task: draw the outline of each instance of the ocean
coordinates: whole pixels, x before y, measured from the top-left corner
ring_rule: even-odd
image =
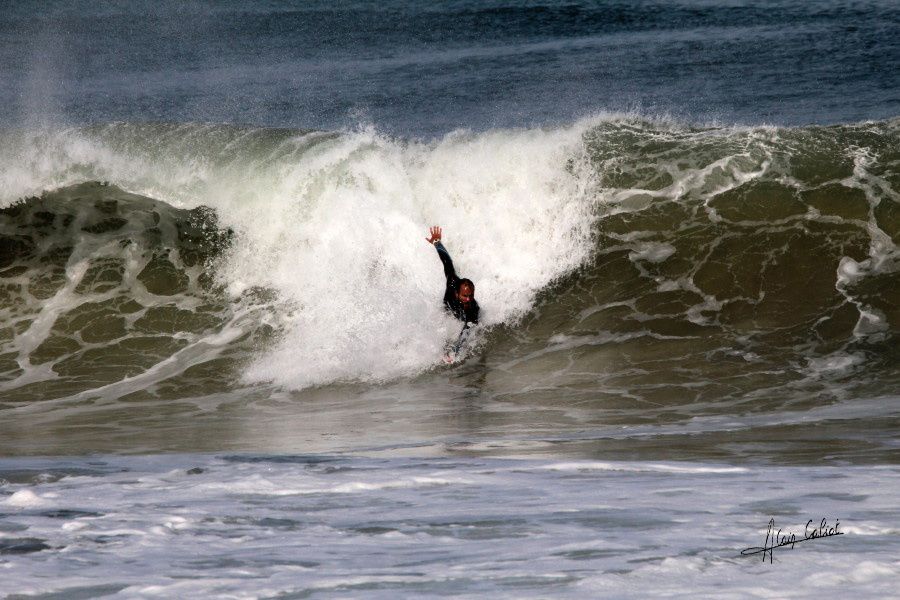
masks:
[[[897,2],[689,0],[614,2],[271,2],[18,2],[0,10],[0,587],[3,598],[598,598],[890,597],[900,586],[900,12]],[[458,272],[474,281],[482,319],[460,361],[448,366],[441,358],[461,327],[441,306],[445,283],[441,262],[424,238],[438,224]]]

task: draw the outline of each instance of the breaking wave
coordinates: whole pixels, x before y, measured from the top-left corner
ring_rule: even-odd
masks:
[[[6,402],[72,396],[175,397],[270,382],[289,389],[411,377],[437,367],[443,346],[459,328],[439,307],[443,286],[440,262],[423,239],[430,224],[443,225],[446,244],[461,274],[474,279],[486,326],[472,354],[531,394],[560,388],[578,394],[638,393],[647,402],[690,380],[695,400],[856,373],[863,367],[893,364],[900,311],[897,244],[900,234],[900,123],[895,121],[826,127],[699,128],[620,115],[592,118],[563,128],[454,133],[432,142],[394,139],[370,129],[333,133],[210,125],[118,124],[56,131],[8,131],[0,135],[0,289],[0,385]]]

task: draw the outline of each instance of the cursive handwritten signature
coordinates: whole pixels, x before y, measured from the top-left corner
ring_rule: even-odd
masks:
[[[785,533],[783,536],[781,527],[776,530],[774,518],[770,518],[765,542],[763,547],[750,547],[741,551],[741,556],[748,556],[762,554],[762,559],[764,563],[767,555],[771,564],[774,558],[774,548],[789,546],[792,550],[796,543],[819,538],[824,538],[839,535],[845,535],[839,531],[840,519],[836,520],[833,526],[829,525],[826,519],[822,518],[818,526],[810,528],[813,523],[812,519],[807,522],[803,537],[799,538],[793,533]]]

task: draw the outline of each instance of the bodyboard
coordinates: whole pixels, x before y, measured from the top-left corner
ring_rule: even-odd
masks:
[[[472,330],[468,323],[466,323],[460,333],[455,342],[448,344],[443,358],[445,363],[452,364],[464,360],[467,348],[467,342]]]

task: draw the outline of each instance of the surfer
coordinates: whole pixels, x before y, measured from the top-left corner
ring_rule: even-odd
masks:
[[[434,245],[443,264],[446,278],[446,287],[444,297],[444,303],[448,312],[465,324],[464,331],[468,328],[468,324],[478,324],[479,314],[479,306],[474,297],[475,287],[473,282],[466,278],[457,277],[450,255],[441,243],[441,227],[435,226],[430,228],[431,237],[425,240]]]

